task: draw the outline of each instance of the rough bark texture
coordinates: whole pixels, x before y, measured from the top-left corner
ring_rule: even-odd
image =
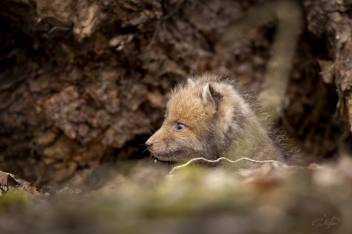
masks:
[[[174,84],[190,75],[209,71],[219,74],[232,74],[256,93],[263,78],[266,64],[270,56],[270,48],[274,29],[273,25],[267,24],[250,35],[249,39],[231,53],[221,56],[215,53],[215,36],[223,32],[232,21],[240,18],[249,7],[261,1],[243,0],[239,1],[225,0],[188,1],[136,0],[117,1],[107,0],[69,0],[65,1],[23,0],[4,0],[0,3],[1,43],[0,56],[0,169],[39,183],[62,180],[78,169],[108,161],[126,159],[135,151],[139,150],[138,144],[143,143],[143,136],[149,135],[151,127],[159,128],[163,115],[164,100],[163,96]],[[334,80],[339,91],[339,110],[344,110],[342,103],[350,103],[349,62],[339,62],[348,60],[351,43],[351,18],[347,12],[351,4],[347,1],[312,1],[304,0],[303,4],[306,15],[307,24],[300,41],[288,94],[289,102],[283,122],[313,155],[332,156],[337,150],[336,138],[342,135],[344,125],[332,118],[337,99],[334,89]],[[319,73],[318,59],[335,62],[335,66],[328,72],[334,79],[324,84]],[[131,143],[137,137],[141,139]]]
[[[335,83],[339,99],[337,107],[337,115],[349,118],[348,119],[351,126],[352,122],[351,101],[351,87],[352,83],[351,76],[352,75],[351,71],[352,33],[351,29],[352,23],[351,17],[349,13],[352,7],[352,1],[347,0],[343,1],[310,1],[306,0],[304,4],[308,10],[307,18],[308,20],[308,30],[317,36],[321,36],[325,34],[328,38],[327,44],[327,48],[330,56],[330,60],[325,60],[319,61],[323,72],[319,73],[323,76],[325,83]],[[320,13],[325,11],[325,14]],[[325,9],[331,9],[328,11]]]
[[[301,88],[295,90],[296,94],[303,94],[303,98],[299,102],[291,101],[291,107],[287,108],[288,118],[295,108],[301,108],[303,115],[298,119],[291,121],[291,125],[296,128],[295,134],[305,138],[305,144],[306,148],[310,148],[313,154],[319,156],[331,156],[343,153],[351,153],[351,147],[349,141],[351,139],[347,124],[342,119],[348,120],[351,126],[350,84],[351,64],[350,58],[351,52],[351,15],[348,13],[352,6],[352,1],[346,0],[342,1],[336,0],[329,1],[321,0],[316,1],[308,0],[302,1],[306,15],[306,31],[302,39],[304,40],[300,46],[300,60],[298,64],[294,69],[292,77],[296,80],[300,76],[301,81],[298,84],[302,85]],[[292,92],[295,86],[291,86],[289,90]],[[312,54],[314,60],[309,60]],[[302,54],[303,51],[310,54]],[[300,75],[298,75],[297,71],[300,71]],[[295,113],[296,117],[299,113]]]

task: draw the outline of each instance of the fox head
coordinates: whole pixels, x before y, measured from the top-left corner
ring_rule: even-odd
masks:
[[[209,159],[215,159],[221,156],[224,150],[224,146],[231,140],[228,136],[233,134],[236,128],[240,128],[239,118],[245,119],[242,112],[234,118],[236,100],[235,96],[239,96],[232,86],[226,83],[217,81],[215,77],[204,77],[196,80],[188,79],[187,84],[183,86],[179,86],[171,92],[167,107],[164,121],[160,129],[153,134],[145,143],[152,155],[162,161],[173,161],[187,160],[197,157],[203,157]],[[238,102],[237,107],[242,107]]]

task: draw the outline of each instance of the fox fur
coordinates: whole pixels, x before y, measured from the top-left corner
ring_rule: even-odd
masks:
[[[235,82],[231,79],[224,77],[219,77],[209,74],[188,79],[186,84],[180,85],[171,91],[167,105],[165,119],[160,129],[153,134],[146,142],[146,145],[154,157],[161,161],[175,162],[187,160],[194,158],[201,157],[213,160],[223,156],[229,157],[233,159],[243,157],[249,157],[259,160],[270,159],[281,160],[282,157],[280,151],[276,147],[266,131],[260,124],[255,114],[250,105],[238,90]]]

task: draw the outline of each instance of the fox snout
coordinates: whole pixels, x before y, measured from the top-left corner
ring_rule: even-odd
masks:
[[[168,151],[164,137],[162,136],[163,132],[159,130],[152,135],[145,143],[145,145],[148,149],[154,156],[167,153]]]
[[[145,146],[149,149],[153,146],[153,143],[150,138],[145,142]]]

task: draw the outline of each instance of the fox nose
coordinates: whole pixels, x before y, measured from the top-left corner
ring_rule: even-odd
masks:
[[[153,144],[151,140],[150,139],[145,142],[146,147],[150,148]]]

